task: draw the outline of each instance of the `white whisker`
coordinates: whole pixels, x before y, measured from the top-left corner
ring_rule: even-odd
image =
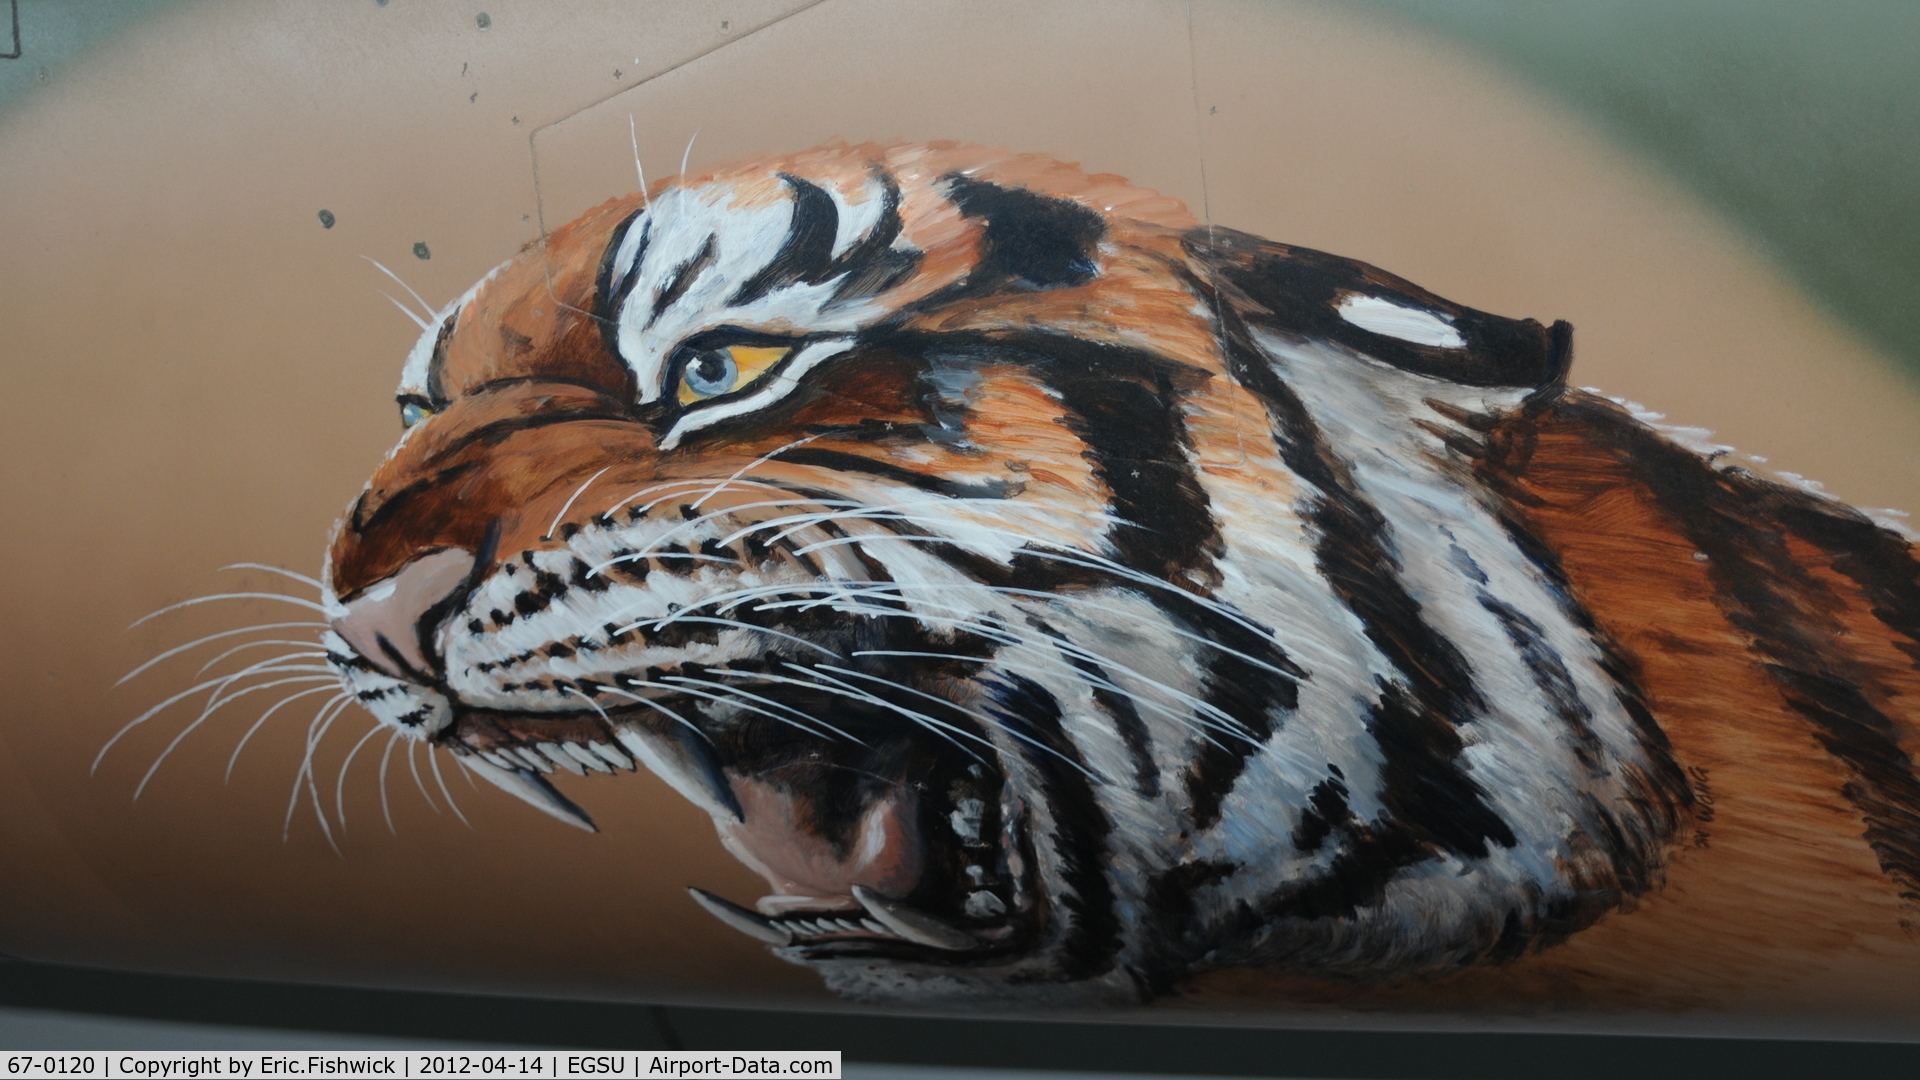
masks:
[[[264,599],[280,601],[300,606],[324,615],[329,613],[326,608],[316,602],[285,594],[268,592],[240,592],[209,595],[176,603],[152,612],[130,624],[128,630],[133,629],[159,616],[188,607],[215,601],[245,599]]]
[[[336,856],[344,858],[344,854],[334,837],[332,830],[325,817],[316,783],[310,770],[306,783],[316,815],[316,819],[319,823],[330,847]]]
[[[1085,550],[1005,528],[1000,528],[971,522],[969,528],[1022,541],[1022,553],[1030,557],[1096,570],[1153,590],[1173,593],[1184,601],[1211,612],[1248,630],[1258,636],[1271,636],[1271,630],[1261,627],[1233,609],[1215,600],[1191,592],[1172,583]],[[795,553],[804,555],[823,548],[871,542],[956,543],[953,539],[935,535],[889,533],[868,536],[831,538],[801,547]],[[905,522],[941,524],[940,518],[898,512],[897,508],[885,508],[886,515]],[[881,516],[873,513],[865,512],[849,516],[856,518]],[[1002,500],[976,500],[996,503]],[[731,543],[732,537],[720,542]]]
[[[758,605],[757,610],[799,604],[807,606],[830,603],[838,610],[848,610],[876,617],[913,619],[924,624],[934,622],[1029,652],[1041,650],[1040,662],[1075,680],[1099,683],[1184,725],[1218,729],[1236,737],[1250,740],[1253,736],[1241,721],[1202,699],[1148,677],[1129,666],[1071,642],[1050,636],[1036,640],[1027,638],[1010,627],[971,622],[961,618],[943,618],[920,611],[909,612],[891,608],[861,608],[856,600],[849,608],[844,601],[827,600]],[[1161,707],[1109,680],[1098,679],[1070,665],[1062,664],[1045,655],[1046,648],[1081,657],[1102,668],[1117,669],[1194,710],[1217,718],[1217,723],[1208,723]],[[854,655],[887,655],[941,657],[964,660],[968,657],[934,653],[923,654],[864,649]],[[1006,663],[1005,653],[995,655],[995,663]],[[968,612],[968,609],[936,605],[954,611]]]
[[[601,512],[601,516],[610,516],[635,500],[644,498],[656,492],[674,488],[694,489],[708,481],[690,478],[661,481],[650,484],[616,501]],[[643,513],[658,502],[642,507]]]
[[[1186,727],[1215,728],[1242,739],[1254,738],[1242,722],[1204,700],[1155,680],[1124,664],[1072,642],[1050,636],[1034,641],[1004,624],[988,625],[962,617],[941,617],[930,612],[940,610],[958,612],[965,616],[981,616],[977,610],[916,600],[912,611],[864,603],[865,595],[883,594],[893,582],[867,582],[863,583],[825,583],[805,591],[816,591],[825,595],[756,604],[756,612],[792,608],[803,610],[824,606],[847,613],[882,618],[910,619],[924,625],[965,632],[1029,652],[1042,649],[1039,662],[1070,678],[1102,685]],[[1122,671],[1195,711],[1218,718],[1214,723],[1170,710],[1108,680],[1099,679],[1045,655],[1046,648],[1079,656],[1102,668]],[[980,659],[950,654],[894,652],[867,649],[855,655],[894,655],[976,660]],[[793,593],[791,586],[771,586],[739,591],[766,594]],[[661,619],[657,625],[666,625],[686,615],[684,611]],[[686,610],[729,599],[723,593]],[[1008,663],[1004,652],[995,658],[995,663]],[[854,592],[843,585],[863,586],[862,592]],[[734,605],[745,601],[733,593]]]
[[[628,495],[609,506],[601,515],[609,517],[631,503],[657,493],[663,493],[648,501],[638,505],[638,514],[643,516],[662,503],[708,486],[710,481],[704,479],[679,479],[654,483]],[[760,487],[789,496],[795,504],[812,503],[816,501],[797,497],[789,489],[762,481],[736,478],[733,482],[748,486]]]
[[[230,783],[230,778],[238,757],[251,738],[266,722],[270,717],[282,707],[300,698],[328,691],[331,687],[321,686],[290,695],[262,713],[248,729],[239,741],[228,762],[223,779],[223,783]],[[338,691],[336,697],[323,704],[323,709],[339,701],[347,699],[352,695],[345,691]]]
[[[132,797],[136,802],[163,762],[184,739],[200,726],[218,709],[228,703],[253,692],[290,684],[316,681],[316,677],[308,676],[276,680],[253,685],[229,695],[212,699],[198,717],[177,733],[156,758],[137,785]]]
[[[156,665],[179,654],[216,640],[247,633],[278,629],[297,628],[325,628],[327,623],[312,621],[261,624],[207,635],[185,644],[171,648],[150,659],[124,675],[114,683],[116,687],[132,679]]]
[[[247,675],[265,673],[260,669],[277,662],[277,658],[258,663],[226,675],[203,681],[166,699],[141,714],[118,730],[99,751],[90,768],[90,775],[96,773],[99,765],[111,748],[126,734],[179,701],[210,688],[222,688]],[[291,667],[283,670],[329,671],[332,669],[315,667]]]
[[[297,807],[303,784],[307,781],[312,761],[313,748],[315,744],[315,732],[333,715],[344,709],[346,701],[322,705],[310,724],[301,766],[294,780],[287,810],[283,823],[283,843],[289,839],[292,818]],[[322,827],[327,833],[330,845],[332,843],[331,834],[322,815]]]
[[[1110,784],[1106,778],[1094,772],[1081,763],[1025,734],[1010,728],[1005,724],[971,709],[956,705],[942,698],[895,681],[845,668],[821,666],[818,670],[832,671],[839,674],[879,683],[931,701],[949,705],[981,721],[991,728],[998,730],[1043,752],[1052,755],[1097,783]]]
[[[580,698],[599,715],[602,720],[612,726],[611,718],[590,696],[568,685],[561,683],[558,688],[564,693],[570,693]]]
[[[391,818],[387,782],[387,774],[392,752],[401,734],[399,730],[395,729],[389,739],[383,752],[379,769],[378,780],[383,817],[391,834],[398,836]]]
[[[428,743],[426,755],[432,772],[441,793],[449,808],[461,823],[471,829],[471,823],[467,820],[454,801],[444,779],[437,762],[436,749],[433,743]]]
[[[420,304],[430,320],[437,317],[437,309],[394,272],[372,257],[362,255],[361,257],[372,264],[399,285]],[[402,306],[403,311],[408,310]]]
[[[826,734],[812,726],[817,724],[833,734],[859,745],[866,745],[863,741],[836,727],[793,708],[760,696],[751,694],[726,684],[682,676],[665,676],[662,681],[653,685],[673,684],[664,687],[678,693],[690,694],[724,704],[730,704],[768,717],[785,725],[801,729],[818,738],[827,738]],[[743,698],[760,701],[789,713],[792,717],[781,716],[760,707],[749,704]],[[715,694],[689,688],[696,685],[712,687],[727,693]]]
[[[625,697],[650,708],[668,717],[705,740],[707,735],[699,727],[672,710],[651,700],[614,687],[603,687],[603,691]],[[636,680],[635,685],[659,685]],[[670,687],[660,687],[664,689],[678,689]]]
[[[559,527],[562,520],[577,500],[591,485],[595,481],[613,467],[609,465],[601,469],[590,477],[576,489],[563,505],[544,536],[540,538],[544,540],[551,540],[554,533]]]
[[[657,628],[669,620],[677,622],[709,624],[755,632],[787,640],[814,650],[830,658],[839,658],[841,654],[793,634],[730,619],[716,617],[690,616],[683,618],[670,616],[657,620],[642,620],[618,629],[614,636],[630,632],[638,628],[651,625]]]
[[[983,665],[1013,671],[1026,671],[1038,674],[1051,673],[1071,677],[1126,698],[1135,705],[1158,714],[1191,731],[1202,740],[1222,749],[1228,748],[1209,734],[1209,729],[1220,726],[1196,721],[1191,716],[1176,711],[1109,680],[1094,677],[1084,672],[1057,663],[1025,664],[1012,660],[1003,652],[988,658],[973,657],[963,654],[908,650],[856,650],[853,655],[857,657],[866,656],[969,661]],[[1250,735],[1235,731],[1228,734],[1253,742]]]
[[[696,129],[683,152],[683,157],[681,163],[680,172],[683,180],[688,167],[691,151],[700,131]]]
[[[595,574],[617,564],[650,558],[657,559],[677,559],[695,562],[706,562],[739,565],[739,560],[734,558],[715,556],[694,552],[637,552],[614,558],[593,568],[589,574]]]
[[[437,814],[441,812],[437,803],[433,800],[424,783],[417,767],[417,741],[409,741],[407,752],[407,762],[418,789],[432,810]]]
[[[821,593],[831,595],[836,586],[835,582],[819,581],[812,583],[799,583],[789,582],[724,591],[705,598],[661,619],[659,625],[670,625],[680,614],[694,612],[711,607],[719,614],[723,615],[737,607],[766,597],[791,596],[797,593]],[[794,600],[793,604],[814,602]],[[863,581],[853,584],[868,584]]]
[[[797,497],[749,503],[710,512],[682,522],[649,542],[645,548],[619,556],[589,568],[588,576],[597,575],[608,567],[620,562],[638,560],[656,554],[661,545],[706,521],[751,509],[799,505],[825,506],[822,500]],[[643,511],[656,504],[647,504]]]
[[[429,329],[432,324],[427,320],[422,318],[390,294],[381,291],[380,295],[387,299],[423,332]]]
[[[643,206],[650,210],[650,199],[648,195],[646,182],[637,145],[637,132],[633,115],[629,113],[630,140],[639,188],[643,201]]]
[[[345,711],[345,703],[332,710],[323,723],[318,724],[317,730],[310,730],[307,749],[302,769],[306,777],[306,783],[318,821],[336,855],[342,854],[332,834],[332,829],[325,816],[317,784],[317,767],[315,757],[318,745],[322,742],[333,724]]]
[[[374,736],[386,725],[374,720],[371,726],[348,751],[348,755],[340,763],[340,773],[334,774],[334,819],[340,820],[340,836],[348,835],[348,771],[353,765],[353,756]]]
[[[910,510],[925,508],[922,504],[899,503],[882,505],[834,500],[812,500],[816,506],[846,506],[846,509],[788,516],[760,522],[723,537],[719,542],[726,545],[751,534],[773,528],[782,530],[764,543],[776,544],[807,528],[847,521],[891,520],[916,524],[922,521],[933,521],[938,523],[940,519],[906,513]],[[1000,505],[1005,499],[980,497],[955,497],[946,501],[951,505],[976,504]],[[836,537],[800,548],[797,554],[806,554],[814,547],[860,541],[861,537]],[[983,530],[1020,537],[1024,540],[1033,539],[1007,530],[978,526]],[[874,538],[892,537],[897,533],[875,533]],[[942,538],[944,542],[954,542],[949,538]]]
[[[1126,619],[1135,618],[1135,613],[1100,603],[1091,597],[1069,592],[1052,592],[976,582],[947,583],[871,582],[873,592],[940,591],[976,592],[983,591],[1001,595],[1015,596],[1088,608]],[[1160,628],[1199,645],[1210,648],[1288,679],[1298,679],[1298,674],[1266,662],[1246,653],[1221,644],[1207,636],[1172,625],[1164,625]],[[903,595],[902,602],[913,603]]]
[[[712,487],[706,494],[690,505],[696,511],[707,501],[753,470],[787,452],[821,438],[823,434],[814,434],[791,442],[765,454],[739,469],[724,480]]]
[[[944,618],[929,615],[926,609],[953,611],[968,616],[980,616],[979,612],[970,608],[916,601],[916,609],[910,611],[881,607],[862,607],[858,596],[844,592],[840,597],[758,604],[754,610],[769,610],[787,607],[807,608],[824,605],[877,617],[914,619],[923,623],[936,623],[1029,650],[1049,648],[1077,656],[1101,668],[1120,671],[1197,711],[1210,714],[1217,718],[1221,729],[1240,738],[1252,738],[1252,733],[1242,722],[1204,700],[1149,677],[1132,667],[1066,639],[1050,636],[1033,640],[1004,624],[994,625],[972,622],[962,618]],[[1106,686],[1145,704],[1145,699],[1107,681]],[[1076,669],[1061,668],[1073,677],[1093,681],[1089,675]],[[855,655],[887,655],[882,651],[870,651]]]
[[[315,642],[286,639],[261,639],[228,649],[205,663],[195,672],[196,677],[203,674],[224,659],[251,648],[268,645],[313,646]],[[324,649],[282,654],[274,659],[279,660],[324,658],[328,655]]]
[[[827,690],[855,700],[867,702],[897,713],[940,736],[960,750],[981,761],[979,755],[961,744],[955,736],[964,737],[992,748],[991,741],[929,715],[886,700],[829,676],[820,675],[813,682],[773,674],[727,670],[716,674],[792,685],[814,690]],[[813,674],[815,670],[787,663],[792,670]],[[958,712],[971,713],[964,706],[952,705]]]
[[[311,586],[318,592],[324,592],[324,586],[318,579],[278,566],[254,562],[241,562],[222,567],[221,572],[249,569],[256,569],[278,574]]]
[[[377,720],[351,748],[345,757],[337,774],[335,791],[336,817],[344,835],[347,825],[344,807],[344,784],[352,762],[362,747],[385,726]]]

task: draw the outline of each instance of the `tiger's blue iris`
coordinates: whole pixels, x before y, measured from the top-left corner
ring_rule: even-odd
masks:
[[[698,354],[688,363],[683,377],[686,387],[700,397],[712,397],[729,392],[737,385],[739,377],[738,365],[728,350],[717,349]]]

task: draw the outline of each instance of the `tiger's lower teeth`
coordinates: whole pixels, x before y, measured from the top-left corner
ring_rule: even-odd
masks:
[[[624,771],[635,771],[635,764],[632,759],[608,743],[602,742],[593,742],[586,745],[586,749],[614,768]]]
[[[558,745],[562,751],[584,767],[603,774],[612,772],[611,767],[585,748],[571,742],[563,742]]]
[[[964,951],[974,948],[978,943],[972,936],[908,905],[856,884],[851,887],[852,895],[873,918],[895,934],[911,942],[946,951]]]
[[[891,940],[907,940],[922,944],[928,943],[896,932],[874,919],[852,917],[852,913],[841,917],[798,918],[794,917],[768,918],[700,888],[688,888],[688,893],[699,905],[727,925],[753,938],[775,946],[792,945],[802,938],[849,934],[862,935]]]
[[[550,743],[540,743],[536,745],[537,751],[553,763],[577,776],[585,776],[585,771],[584,767],[567,754]]]
[[[1004,914],[1006,910],[1004,902],[992,892],[982,890],[971,893],[966,897],[965,910],[967,915],[977,919],[989,919]]]
[[[725,924],[751,937],[771,945],[784,946],[793,943],[793,933],[789,928],[704,890],[689,887],[688,893],[700,906]]]

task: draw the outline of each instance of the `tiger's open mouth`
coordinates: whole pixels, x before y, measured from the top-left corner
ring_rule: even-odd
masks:
[[[1021,951],[1038,938],[1047,921],[1035,874],[1028,812],[991,751],[917,736],[860,741],[777,738],[750,725],[709,735],[637,708],[563,717],[461,709],[439,739],[491,781],[565,821],[593,830],[592,820],[545,779],[557,768],[579,775],[648,769],[712,816],[725,848],[768,881],[770,891],[749,907],[696,887],[688,890],[694,900],[726,925],[804,960],[868,957],[921,960],[977,960]]]

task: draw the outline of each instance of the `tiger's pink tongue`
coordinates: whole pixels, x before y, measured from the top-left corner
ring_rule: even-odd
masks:
[[[858,884],[890,898],[911,894],[924,869],[913,794],[903,786],[868,806],[843,854],[809,826],[809,806],[774,786],[729,772],[727,776],[745,820],[714,819],[723,845],[746,866],[763,876],[773,891],[756,904],[764,914],[775,915],[793,909],[859,909],[851,889]]]

